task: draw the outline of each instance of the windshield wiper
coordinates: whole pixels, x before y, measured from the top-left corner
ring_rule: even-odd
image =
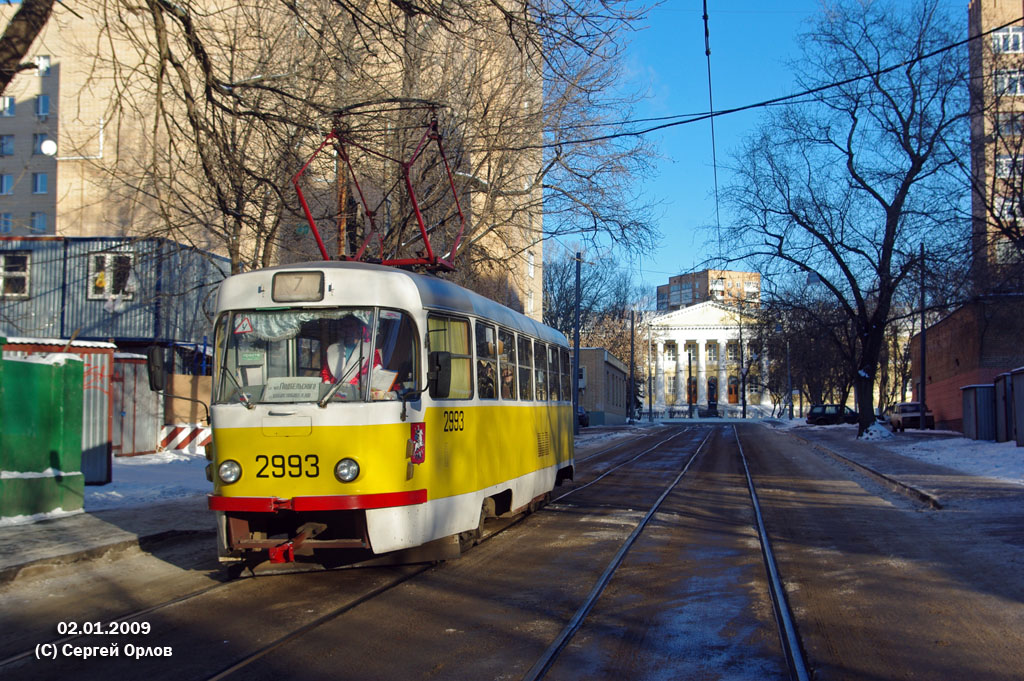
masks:
[[[226,365],[221,365],[221,373],[226,374],[231,380],[234,385],[239,396],[240,402],[244,404],[248,410],[254,409],[255,403],[245,393],[242,388],[242,387],[234,375],[228,368]]]

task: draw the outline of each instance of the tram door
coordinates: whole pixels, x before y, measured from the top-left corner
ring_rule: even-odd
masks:
[[[737,404],[739,401],[739,382],[738,378],[734,376],[730,376],[728,386],[728,400],[729,404]]]

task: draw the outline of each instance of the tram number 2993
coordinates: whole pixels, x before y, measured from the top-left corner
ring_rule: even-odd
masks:
[[[459,432],[465,430],[465,415],[463,410],[444,410],[443,415],[444,421],[443,432]]]
[[[304,455],[275,455],[271,456],[261,455],[256,456],[256,463],[261,465],[256,475],[257,478],[282,478],[317,477],[319,473],[319,456],[312,454]]]

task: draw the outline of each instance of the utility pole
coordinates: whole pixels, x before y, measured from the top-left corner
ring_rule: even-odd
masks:
[[[789,420],[793,420],[794,416],[794,407],[792,397],[792,380],[790,360],[790,343],[787,337],[786,345],[787,351],[786,355],[787,375],[788,396],[789,406]]]
[[[647,368],[647,390],[648,412],[648,418],[649,422],[653,422],[653,380],[651,374],[651,357],[652,353],[651,330],[650,323],[648,320],[648,343]]]
[[[632,424],[634,420],[635,378],[634,376],[635,356],[635,310],[631,310],[630,319],[631,317],[630,358],[630,370],[628,400],[628,423]]]
[[[580,289],[581,273],[581,252],[576,252],[575,290],[574,329],[573,392],[572,396],[573,414],[573,427],[574,435],[579,435],[579,380],[580,358],[580,315],[581,293]]]
[[[927,425],[926,388],[926,332],[925,309],[925,253],[923,241],[920,245],[920,319],[921,323],[920,344],[920,409],[919,426],[923,431]]]

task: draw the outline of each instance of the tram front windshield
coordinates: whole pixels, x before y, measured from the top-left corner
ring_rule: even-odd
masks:
[[[412,319],[404,312],[379,308],[331,308],[321,309],[245,310],[224,313],[218,320],[216,328],[215,403],[241,403],[251,406],[258,403],[297,403],[304,402],[331,403],[398,400],[416,389],[417,337]]]

